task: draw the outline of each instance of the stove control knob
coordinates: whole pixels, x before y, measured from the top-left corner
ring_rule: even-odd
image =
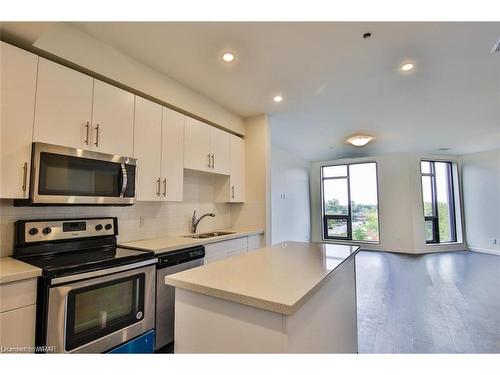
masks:
[[[106,224],[105,227],[106,230],[108,230],[112,229],[112,224]]]
[[[46,227],[42,230],[43,234],[47,235],[51,233],[51,229],[50,227]]]
[[[38,234],[38,229],[36,228],[31,228],[28,233],[33,236],[34,235]]]
[[[102,230],[103,228],[104,227],[100,224],[99,224],[95,226],[95,230],[98,231]]]

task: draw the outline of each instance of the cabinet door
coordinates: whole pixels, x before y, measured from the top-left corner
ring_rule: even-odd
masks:
[[[210,152],[210,141],[211,135],[210,131],[211,127],[197,120],[187,117],[186,116],[185,125],[184,152],[184,168],[202,171],[212,171],[212,168],[209,167],[211,150]]]
[[[137,96],[135,98],[135,115],[134,138],[134,157],[138,159],[137,167],[136,194],[137,201],[152,201],[160,199],[160,192],[161,148],[162,135],[161,134],[162,106]]]
[[[125,156],[132,156],[133,152],[134,120],[134,95],[128,92],[98,80],[94,80],[93,108],[92,115],[92,141],[91,148],[96,151]]]
[[[226,132],[216,128],[210,126],[210,132],[211,152],[213,156],[212,165],[212,171],[216,173],[228,175],[230,174],[230,134]]]
[[[8,311],[0,314],[0,346],[11,347],[33,347],[35,343],[35,332],[36,310],[36,304]]]
[[[231,202],[245,202],[245,157],[244,140],[238,136],[230,135],[231,139],[230,176],[230,193],[229,200]]]
[[[0,198],[26,198],[28,194],[28,187],[31,158],[31,146],[33,138],[33,119],[35,103],[36,80],[38,57],[30,53],[0,41],[0,99],[0,124],[1,128],[0,169]]]
[[[169,201],[183,201],[184,159],[184,130],[185,115],[165,107],[163,107],[162,130],[162,158],[161,162],[162,194],[162,199]]]
[[[80,73],[76,71],[39,57],[39,61],[34,128],[34,140],[54,144],[77,148],[90,149],[92,140],[90,132],[91,122],[93,78]]]

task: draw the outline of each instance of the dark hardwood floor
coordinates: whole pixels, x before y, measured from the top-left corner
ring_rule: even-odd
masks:
[[[356,257],[357,277],[358,325],[358,344],[360,353],[500,353],[500,256],[463,251],[423,255],[419,256],[380,252],[361,251]]]

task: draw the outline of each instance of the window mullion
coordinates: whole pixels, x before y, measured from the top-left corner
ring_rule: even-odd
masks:
[[[439,216],[437,196],[436,176],[435,167],[435,161],[430,162],[431,174],[431,193],[432,205],[434,213],[433,217],[434,237],[434,243],[440,243],[439,228]]]
[[[347,168],[347,189],[348,209],[347,230],[347,238],[352,241],[352,209],[351,204],[350,173],[350,165],[348,165]]]

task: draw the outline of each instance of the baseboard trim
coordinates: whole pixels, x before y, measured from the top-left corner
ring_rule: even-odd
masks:
[[[416,251],[413,249],[382,249],[364,248],[361,244],[359,249],[364,251],[383,252],[387,252],[399,254],[414,255],[420,255],[440,253],[451,252],[464,251],[468,250],[465,248],[457,248],[453,249],[445,248],[439,248]]]
[[[475,248],[469,247],[469,250],[476,252],[489,254],[493,255],[497,255],[500,256],[500,250],[493,250],[487,249]]]

